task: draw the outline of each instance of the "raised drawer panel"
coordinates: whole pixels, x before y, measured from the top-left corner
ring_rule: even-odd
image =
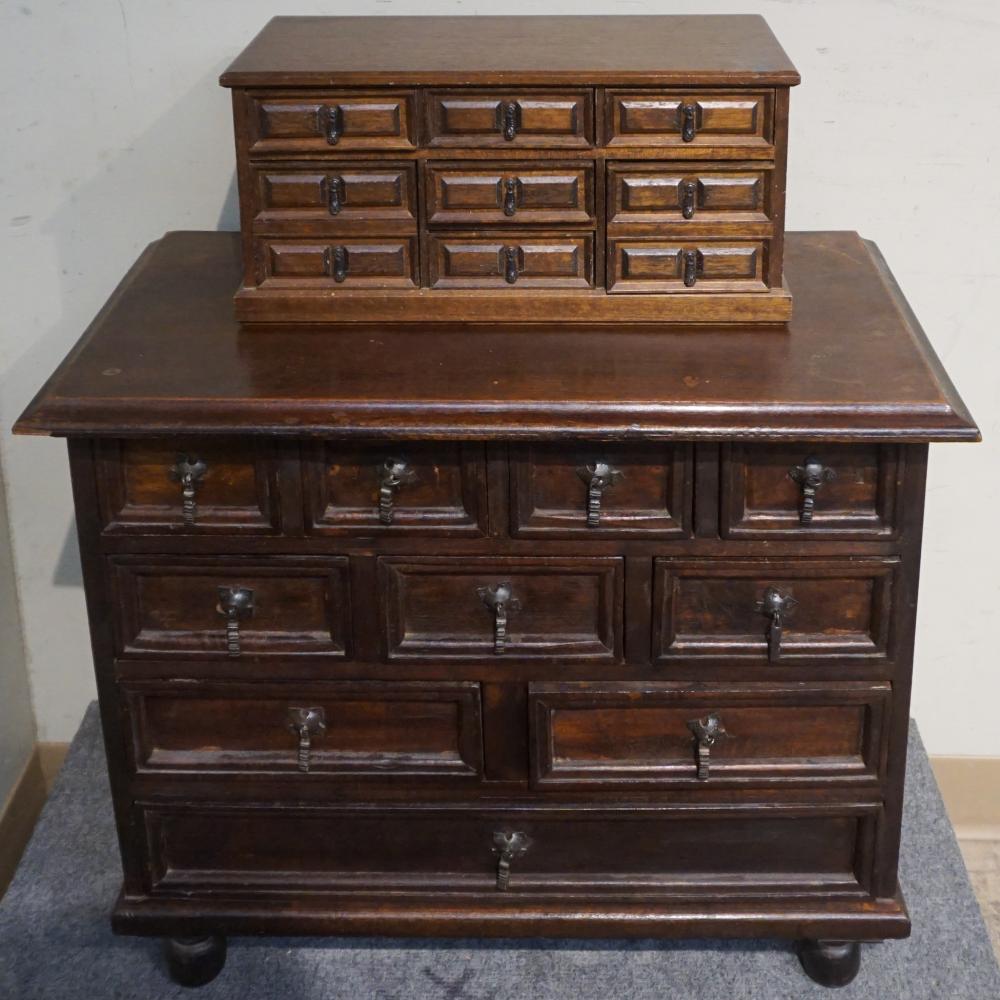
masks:
[[[481,778],[483,767],[479,684],[466,682],[402,683],[368,681],[242,685],[206,684],[125,684],[124,691],[132,726],[134,768],[140,773],[160,773],[331,774],[366,780],[376,778]],[[305,744],[302,735],[303,726],[309,737]]]
[[[692,454],[690,445],[656,444],[586,443],[566,445],[543,443],[511,447],[511,533],[519,537],[619,537],[680,538],[690,536],[692,491]]]
[[[394,164],[390,161],[338,161],[332,163],[262,167],[254,169],[255,198],[253,222],[256,232],[298,235],[380,228],[384,231],[415,232],[417,217],[415,168],[413,164]]]
[[[904,472],[903,453],[899,446],[874,444],[794,443],[790,444],[730,444],[723,449],[721,484],[721,531],[724,538],[825,538],[862,539],[895,536],[899,523],[898,501]]]
[[[278,494],[275,463],[271,443],[242,438],[181,438],[100,441],[95,446],[101,514],[105,530],[110,533],[167,534],[240,533],[270,534],[279,531]]]
[[[428,223],[438,225],[516,225],[524,223],[565,224],[594,224],[594,169],[591,164],[536,163],[505,163],[501,165],[450,164],[445,166],[427,166],[426,195]]]
[[[826,658],[849,658],[878,662],[888,658],[894,583],[899,564],[897,558],[870,558],[712,561],[659,558],[654,561],[654,658],[661,661],[687,658],[748,659],[771,663],[779,670],[781,663]],[[795,603],[783,615],[775,651],[775,619],[769,612],[768,592],[772,590]]]
[[[742,91],[622,90],[610,89],[606,93],[607,146],[661,146],[666,147],[737,146],[769,148],[773,134],[772,111],[773,93],[769,91]]]
[[[368,93],[346,92],[311,92],[297,96],[273,95],[251,97],[250,121],[251,125],[250,152],[259,154],[285,152],[337,153],[344,151],[408,150],[415,147],[413,103],[415,95],[410,92],[384,90]]]
[[[449,234],[429,237],[430,287],[439,289],[460,288],[485,288],[514,291],[523,288],[589,288],[593,282],[593,236],[589,234],[565,235],[511,233],[467,236]]]
[[[592,92],[588,91],[489,91],[431,91],[426,95],[427,115],[427,144],[432,147],[495,147],[508,148],[531,147],[589,147],[593,141]]]
[[[486,493],[485,453],[482,443],[441,442],[349,445],[328,442],[307,446],[304,452],[304,489],[307,507],[307,530],[313,534],[375,533],[406,534],[416,533],[485,535],[487,506]]]
[[[634,683],[534,683],[529,686],[533,783],[540,787],[558,786],[687,785],[753,787],[777,783],[817,784],[876,783],[884,771],[885,723],[891,692],[889,684],[793,685],[728,685],[724,687]],[[709,747],[699,779],[697,723],[714,717],[723,731]]]
[[[385,653],[390,660],[454,658],[480,660],[536,658],[553,661],[619,662],[622,655],[622,623],[623,561],[619,558],[456,557],[451,559],[427,557],[399,558],[379,558],[380,596]]]
[[[508,892],[612,893],[628,890],[679,895],[713,892],[720,896],[749,897],[792,891],[825,899],[833,895],[861,895],[869,881],[874,809],[816,805],[807,810],[775,805],[757,813],[705,807],[676,812],[638,807],[625,813],[591,808],[501,809],[460,810],[429,807],[402,809],[245,808],[153,804],[137,806],[137,824],[145,832],[152,891],[161,895],[236,888],[242,894],[349,889],[371,892],[441,889],[495,894],[497,890],[497,839],[520,833],[527,848],[511,862]]]
[[[118,650],[127,657],[139,655],[225,658],[305,654],[344,658],[349,648],[348,558],[342,557],[305,557],[271,556],[264,562],[232,556],[197,557],[113,556],[110,561],[118,614]],[[229,611],[235,594],[243,595],[235,610]]]
[[[335,242],[298,240],[260,240],[256,242],[260,282],[262,287],[293,287],[366,288],[371,289],[416,287],[418,283],[416,265],[416,240],[386,236],[362,238],[358,237],[341,238]]]
[[[627,238],[608,239],[608,291],[618,293],[646,293],[650,292],[695,293],[706,291],[766,291],[764,242],[698,242]]]

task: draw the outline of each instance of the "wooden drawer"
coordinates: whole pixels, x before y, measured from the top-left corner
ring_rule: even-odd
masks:
[[[346,445],[327,441],[307,446],[303,465],[307,531],[313,534],[389,534],[485,535],[487,513],[485,455],[483,444],[451,442]]]
[[[430,286],[438,289],[461,288],[487,288],[514,291],[525,288],[589,288],[593,282],[593,236],[589,234],[531,234],[512,232],[471,236],[448,234],[432,235],[428,238]]]
[[[507,892],[612,893],[627,891],[676,896],[772,897],[783,890],[827,900],[834,895],[862,895],[870,883],[876,807],[815,804],[808,807],[772,803],[757,810],[714,806],[638,807],[626,811],[564,805],[541,809],[501,807],[473,809],[426,806],[418,808],[287,807],[282,809],[163,803],[136,806],[136,828],[144,831],[151,890],[158,895],[237,891],[242,895],[349,890],[366,892],[381,899],[387,891],[443,890],[497,894],[501,850],[516,833],[507,882]]]
[[[253,154],[288,152],[336,153],[346,151],[405,150],[415,148],[413,104],[415,94],[405,91],[381,90],[368,93],[337,91],[257,95],[250,98],[249,121],[250,125],[249,148]]]
[[[491,660],[502,656],[560,661],[619,662],[622,655],[622,618],[623,562],[621,558],[464,557],[446,558],[420,557],[379,558],[380,602],[385,653],[390,660],[451,658]]]
[[[122,685],[131,723],[133,767],[138,773],[212,773],[342,775],[358,781],[380,778],[455,778],[479,780],[483,772],[483,745],[479,685],[471,682],[286,682],[282,684],[141,683],[132,681]]]
[[[890,626],[898,558],[855,558],[835,559],[800,559],[692,560],[659,558],[654,561],[653,658],[662,661],[692,657],[726,660],[742,658],[776,664],[824,658],[842,658],[879,662],[889,657]],[[795,603],[775,619],[772,592]]]
[[[335,242],[301,239],[296,240],[256,239],[255,244],[260,287],[310,287],[383,289],[388,288],[414,288],[418,285],[416,240],[403,237],[342,237]]]
[[[771,235],[769,197],[771,171],[760,167],[734,169],[721,164],[649,163],[609,163],[607,170],[607,219],[610,226],[639,227],[655,236],[660,226],[677,226],[682,231],[696,229],[704,225],[743,230],[750,226],[759,231],[762,227]]]
[[[691,445],[598,443],[513,445],[511,452],[511,534],[520,537],[626,537],[675,538],[691,536],[692,456]]]
[[[320,163],[256,167],[252,173],[254,187],[253,220],[254,231],[277,235],[320,235],[330,232],[376,231],[382,233],[415,233],[417,219],[415,165],[377,161],[325,161]]]
[[[533,785],[540,786],[656,786],[669,785],[751,787],[792,782],[806,785],[875,784],[884,773],[890,684],[851,683],[783,686],[759,684],[713,686],[663,683],[616,682],[612,683],[536,683],[529,685]],[[707,725],[713,718],[723,730],[702,752],[703,760],[699,766],[699,724]]]
[[[266,560],[225,556],[111,556],[109,561],[118,613],[117,630],[118,650],[126,656],[140,655],[226,658],[309,654],[343,659],[349,651],[348,559],[344,557],[311,557],[269,556]]]
[[[608,238],[608,291],[616,293],[646,293],[650,292],[695,293],[717,291],[766,291],[765,272],[765,243],[761,241],[719,241],[662,240],[639,238]]]
[[[591,90],[547,91],[456,90],[429,92],[426,97],[427,115],[427,144],[432,147],[497,147],[508,148],[531,147],[589,147],[593,141],[593,100]]]
[[[563,224],[594,224],[594,169],[592,164],[537,162],[529,163],[428,165],[426,180],[426,210],[428,223],[444,225],[519,225],[524,223]]]
[[[102,522],[107,533],[160,533],[181,534],[232,533],[275,534],[279,529],[278,494],[275,462],[271,443],[243,438],[178,438],[100,441],[95,446],[98,488]]]
[[[723,447],[721,477],[721,532],[724,538],[765,538],[774,537],[836,539],[861,539],[895,536],[900,522],[899,500],[904,473],[903,450],[897,445],[816,443],[733,444]]]
[[[605,95],[607,137],[606,144],[610,146],[644,146],[694,148],[709,146],[737,146],[770,150],[773,134],[773,91],[688,91],[677,89],[655,90],[629,90],[609,89]]]

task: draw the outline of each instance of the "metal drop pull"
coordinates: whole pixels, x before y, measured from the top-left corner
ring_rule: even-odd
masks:
[[[775,663],[780,660],[784,620],[798,604],[795,598],[790,595],[782,595],[774,586],[769,586],[765,591],[762,599],[756,606],[756,610],[770,619],[767,634],[769,662]]]
[[[683,142],[689,142],[693,141],[696,135],[696,126],[697,104],[686,103],[679,106],[679,111],[681,122],[681,134]]]
[[[485,605],[494,612],[494,654],[499,655],[505,654],[508,635],[508,612],[520,610],[521,606],[520,602],[513,594],[510,582],[505,582],[490,586],[479,587],[477,591],[478,595]]]
[[[328,206],[330,214],[334,216],[338,215],[342,211],[344,200],[344,183],[342,177],[338,176],[332,176],[328,178]]]
[[[504,188],[503,211],[505,216],[509,217],[513,217],[517,210],[519,183],[518,178],[507,178],[504,182]]]
[[[498,891],[505,891],[509,889],[511,862],[526,853],[531,844],[530,838],[522,832],[501,830],[494,832],[492,849],[494,854],[498,855],[496,886]]]
[[[804,525],[811,523],[813,517],[817,491],[823,484],[832,480],[837,476],[833,469],[824,466],[817,457],[810,455],[805,460],[804,465],[791,467],[788,473],[791,479],[801,487],[800,523]]]
[[[515,284],[519,275],[519,248],[516,246],[505,246],[502,251],[504,275],[505,279],[508,284]]]
[[[623,477],[623,473],[604,461],[578,468],[577,472],[580,477],[587,485],[587,526],[594,528],[599,527],[603,492],[612,486]]]
[[[698,184],[694,181],[689,180],[681,183],[680,196],[682,215],[684,219],[690,219],[694,216],[696,205]]]
[[[347,277],[349,269],[349,255],[346,245],[337,245],[327,249],[325,262],[327,271],[337,283],[342,283]]]
[[[711,713],[703,719],[695,719],[687,721],[687,726],[695,736],[696,749],[697,780],[702,781],[707,781],[710,775],[710,759],[711,749],[718,739],[728,736],[721,719],[717,714]]]
[[[699,254],[697,250],[690,249],[682,251],[683,271],[683,282],[686,287],[693,287],[696,283],[698,274]]]
[[[378,514],[380,522],[387,525],[392,524],[394,515],[395,492],[399,487],[416,482],[417,476],[408,463],[402,460],[388,457],[378,468],[379,493],[378,498]]]
[[[521,107],[517,101],[504,102],[501,106],[501,128],[503,136],[506,141],[513,141],[516,137],[521,127]]]
[[[291,707],[288,711],[289,722],[288,727],[298,736],[297,757],[297,767],[300,772],[307,773],[310,768],[310,760],[313,737],[324,733],[326,729],[324,708],[318,707]]]
[[[173,480],[180,483],[182,500],[182,517],[184,525],[194,525],[196,514],[196,485],[203,478],[207,471],[207,464],[196,456],[185,454],[178,454],[176,463],[170,470],[170,475]]]
[[[337,145],[343,133],[343,108],[339,105],[326,105],[321,108],[321,128],[329,145]]]
[[[239,656],[241,652],[240,621],[252,616],[254,609],[254,593],[252,589],[240,587],[219,586],[216,611],[226,619],[226,629],[227,649],[230,656]]]

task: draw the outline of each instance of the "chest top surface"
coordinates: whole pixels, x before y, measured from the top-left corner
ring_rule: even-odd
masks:
[[[169,234],[145,251],[80,341],[21,417],[15,428],[20,433],[71,435],[149,435],[181,432],[453,438],[549,438],[563,436],[698,439],[978,440],[979,432],[875,248],[851,232],[789,233],[788,272],[798,302],[788,327],[560,324],[470,326],[422,324],[281,325],[241,329],[232,316],[231,296],[240,272],[238,234],[179,232]]]
[[[373,85],[501,83],[509,80],[593,84],[620,82],[797,85],[800,77],[761,16],[692,16],[468,17],[277,17],[272,19],[220,78],[224,86]]]

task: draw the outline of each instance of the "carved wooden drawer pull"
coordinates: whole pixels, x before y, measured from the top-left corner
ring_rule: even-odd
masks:
[[[417,479],[416,474],[405,461],[393,458],[388,458],[378,468],[379,487],[378,510],[380,522],[387,525],[393,523],[395,490],[404,485],[414,483]]]
[[[805,460],[804,465],[791,467],[788,473],[791,479],[798,484],[801,488],[800,523],[804,525],[811,523],[813,516],[817,491],[825,483],[834,479],[836,475],[834,470],[824,466],[817,457],[810,455]]]
[[[170,471],[171,478],[180,483],[182,494],[182,516],[184,525],[194,525],[196,513],[196,484],[203,478],[207,471],[207,466],[205,462],[195,456],[186,454],[179,454],[175,464]]]
[[[322,707],[291,707],[288,711],[289,720],[288,727],[298,736],[297,762],[298,770],[305,773],[309,772],[312,738],[325,732],[325,713]]]
[[[790,595],[782,595],[775,587],[769,587],[765,590],[762,600],[756,605],[756,610],[768,617],[770,621],[767,634],[768,644],[768,659],[773,663],[780,661],[783,626],[785,619],[797,605],[797,601]]]
[[[218,591],[218,603],[215,610],[226,619],[227,648],[229,656],[238,656],[241,652],[239,624],[241,620],[252,616],[254,608],[254,594],[253,589],[238,587],[219,586]]]
[[[513,141],[516,137],[521,126],[521,107],[517,101],[505,102],[501,105],[501,129],[503,136],[506,141]]]
[[[327,142],[331,145],[336,145],[341,137],[343,130],[343,112],[340,105],[326,105],[321,110],[321,128],[325,135]]]
[[[681,120],[681,129],[682,139],[685,143],[693,141],[696,135],[696,125],[697,105],[690,103],[686,103],[679,106],[679,113]]]
[[[500,891],[507,891],[509,886],[511,862],[525,853],[531,845],[531,840],[524,832],[500,830],[493,833],[493,853],[498,856],[496,888]]]
[[[344,185],[342,177],[338,176],[331,176],[328,180],[328,206],[330,214],[335,216],[339,214],[343,208],[344,198]]]
[[[695,719],[687,722],[687,726],[695,736],[696,746],[697,780],[706,781],[709,777],[711,748],[717,740],[728,735],[719,716],[712,712],[705,719]]]
[[[520,610],[520,601],[513,595],[511,583],[506,582],[478,588],[477,593],[486,606],[492,609],[494,614],[494,654],[499,655],[505,654],[506,649],[508,618],[509,612]]]
[[[578,468],[577,472],[580,477],[587,485],[587,525],[594,528],[599,527],[600,521],[602,495],[605,490],[613,487],[615,483],[623,477],[623,473],[604,461],[596,463]]]

